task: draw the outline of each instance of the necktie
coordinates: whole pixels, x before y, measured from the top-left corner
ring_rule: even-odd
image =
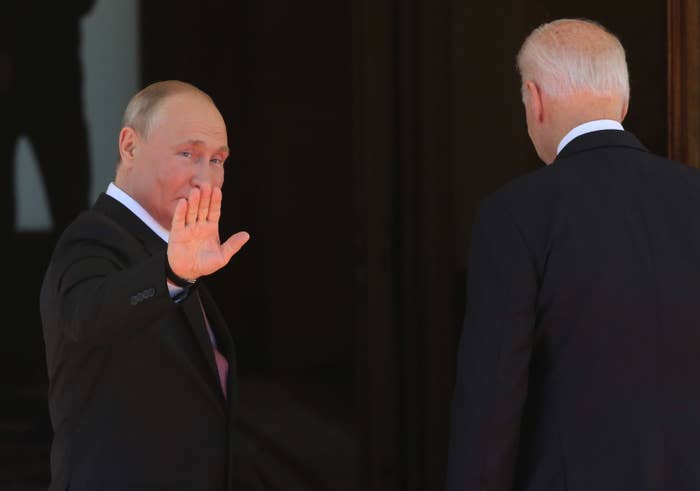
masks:
[[[211,328],[200,298],[199,299],[200,305],[209,337],[211,341],[220,381],[225,399],[227,396],[227,388],[228,362],[226,358],[221,354],[217,347],[216,339]]]

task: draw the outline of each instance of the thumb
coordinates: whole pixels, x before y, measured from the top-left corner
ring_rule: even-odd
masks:
[[[231,259],[231,257],[237,253],[249,239],[250,235],[246,231],[242,231],[233,235],[222,244],[222,251],[225,257],[227,262]]]

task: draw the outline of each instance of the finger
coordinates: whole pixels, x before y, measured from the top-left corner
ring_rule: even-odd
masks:
[[[187,208],[187,199],[179,199],[174,212],[171,224],[171,228],[170,230],[171,234],[176,234],[182,231],[185,225],[185,216]]]
[[[209,207],[208,220],[214,222],[218,222],[220,218],[221,214],[222,192],[219,187],[214,187],[212,191],[211,201]]]
[[[237,253],[250,238],[249,234],[243,231],[237,233],[233,235],[227,240],[222,245],[222,251],[227,263],[233,255]]]
[[[198,187],[191,190],[187,199],[188,203],[186,218],[186,225],[189,226],[195,224],[197,217],[197,213],[199,205],[200,197],[200,193]]]
[[[212,193],[212,187],[207,185],[200,188],[200,199],[197,217],[198,221],[203,221],[207,220],[210,204],[210,200]]]

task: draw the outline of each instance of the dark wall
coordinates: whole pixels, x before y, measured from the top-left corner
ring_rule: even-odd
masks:
[[[354,190],[352,162],[352,71],[350,53],[350,27],[346,2],[309,1],[300,3],[267,0],[256,2],[253,22],[255,63],[253,72],[254,104],[250,122],[253,129],[252,152],[260,179],[258,187],[263,241],[257,244],[265,258],[263,274],[267,286],[269,315],[265,361],[271,369],[285,370],[352,362],[354,274],[353,236],[356,232],[352,204]]]

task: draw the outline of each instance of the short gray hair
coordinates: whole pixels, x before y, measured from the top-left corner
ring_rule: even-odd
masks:
[[[585,19],[561,19],[538,26],[525,40],[517,56],[517,65],[523,81],[533,80],[543,92],[553,97],[566,96],[578,91],[586,90],[600,94],[613,94],[622,96],[625,101],[629,101],[629,87],[628,72],[624,49],[618,38],[598,23]]]
[[[122,119],[122,126],[127,126],[132,128],[146,139],[153,126],[158,107],[167,98],[173,95],[184,93],[194,93],[204,97],[213,103],[211,97],[207,94],[193,85],[185,82],[174,80],[167,80],[154,83],[146,87],[133,96],[127,106]]]

